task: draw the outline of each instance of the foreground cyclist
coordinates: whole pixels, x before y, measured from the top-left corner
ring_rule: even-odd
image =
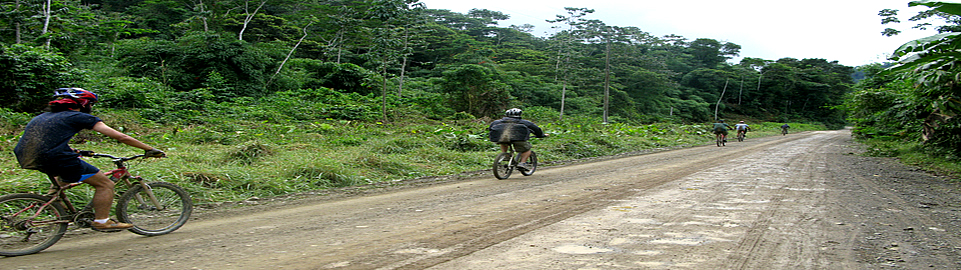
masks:
[[[74,183],[81,182],[92,185],[95,189],[92,201],[95,218],[91,228],[100,231],[112,231],[132,228],[133,224],[121,223],[108,219],[114,194],[114,183],[102,171],[80,159],[79,153],[68,145],[71,139],[82,130],[91,129],[130,146],[145,150],[145,155],[149,157],[164,157],[163,152],[106,125],[97,117],[90,114],[93,105],[99,99],[95,93],[79,88],[62,88],[55,90],[54,96],[56,100],[49,102],[48,111],[32,119],[27,125],[14,150],[21,168],[36,170],[55,177],[62,183]]]
[[[529,140],[531,132],[538,138],[543,138],[548,136],[537,125],[530,121],[521,119],[522,110],[517,108],[513,108],[505,111],[505,117],[501,119],[493,121],[489,128],[489,140],[500,145],[502,152],[509,152],[509,144],[513,145],[515,150],[520,154],[520,163],[516,166],[525,170],[530,170],[531,168],[527,161],[531,154],[532,146]]]

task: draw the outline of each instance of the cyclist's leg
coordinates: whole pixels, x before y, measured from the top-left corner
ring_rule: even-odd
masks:
[[[99,171],[82,182],[93,186],[95,190],[92,201],[95,219],[101,220],[109,218],[110,211],[113,199],[115,193],[114,188],[115,183],[109,179],[106,175]]]
[[[89,184],[95,188],[94,196],[92,201],[96,219],[105,219],[109,217],[110,209],[114,193],[113,189],[114,183],[107,178],[98,168],[78,158],[77,159],[61,162],[42,171],[49,175],[56,176],[62,186],[65,183],[74,183],[81,182]]]
[[[520,162],[522,163],[527,162],[527,161],[531,154],[532,146],[530,142],[528,141],[516,141],[518,142],[514,142],[514,149],[520,153]]]
[[[499,143],[501,150],[502,154],[503,153],[509,152],[509,144],[505,143]]]

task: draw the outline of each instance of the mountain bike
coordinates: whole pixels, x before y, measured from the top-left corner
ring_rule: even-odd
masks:
[[[71,224],[78,228],[90,228],[94,218],[91,202],[81,209],[77,209],[69,199],[65,191],[84,184],[80,182],[61,186],[56,178],[49,176],[50,181],[53,185],[50,191],[45,195],[26,193],[11,194],[0,196],[0,256],[17,256],[37,253],[51,246],[61,239]],[[165,182],[146,182],[141,176],[133,176],[127,168],[126,162],[146,156],[142,154],[129,157],[119,157],[107,154],[99,154],[88,151],[81,151],[81,155],[98,158],[110,158],[117,168],[105,173],[116,183],[115,188],[119,194],[115,208],[116,216],[120,222],[129,223],[135,225],[127,231],[146,236],[163,235],[177,230],[187,222],[192,210],[192,202],[188,193],[182,188],[174,184]],[[125,187],[125,192],[118,192]]]
[[[722,133],[716,133],[716,144],[718,147],[725,146],[726,144],[724,136]]]
[[[533,174],[537,167],[537,157],[535,152],[531,150],[531,154],[527,161],[530,166],[530,171],[516,166],[520,163],[520,153],[515,152],[512,144],[508,144],[508,152],[503,152],[495,157],[493,165],[493,172],[496,178],[503,180],[509,178],[509,177],[515,168],[524,176],[529,176]]]
[[[738,132],[737,130],[737,135],[736,137],[738,142],[743,142],[745,138],[746,133],[747,132],[743,130],[739,130]]]
[[[782,136],[786,136],[784,135],[788,134],[788,129],[786,128],[782,128]]]

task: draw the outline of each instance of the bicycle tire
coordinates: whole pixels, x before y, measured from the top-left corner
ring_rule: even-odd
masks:
[[[716,145],[719,147],[723,146],[722,145],[722,140],[720,135],[716,135]]]
[[[65,216],[65,211],[59,203],[49,204],[36,218],[31,218],[29,222],[36,222],[41,221],[52,222],[42,226],[31,226],[23,216],[32,217],[37,210],[23,212],[18,216],[12,216],[33,204],[40,205],[50,201],[50,197],[35,194],[19,193],[0,196],[0,256],[19,256],[37,253],[50,247],[62,238],[68,227],[68,222],[62,222]]]
[[[531,151],[531,154],[529,158],[528,156],[528,162],[526,162],[530,165],[531,169],[529,170],[519,170],[522,175],[527,176],[533,175],[537,167],[537,159],[535,151]]]
[[[192,211],[192,202],[188,193],[182,188],[171,183],[163,182],[147,183],[161,207],[153,206],[142,185],[135,185],[122,195],[116,209],[118,219],[122,222],[135,225],[128,230],[134,233],[147,236],[163,235],[177,230],[187,222]]]
[[[738,142],[743,142],[745,137],[743,133],[739,133],[737,137]]]
[[[496,178],[501,180],[508,179],[513,170],[513,167],[510,165],[512,156],[510,153],[499,153],[495,158],[492,168],[493,173]]]

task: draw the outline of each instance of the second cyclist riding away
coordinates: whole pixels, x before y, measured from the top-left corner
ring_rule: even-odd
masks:
[[[526,161],[531,155],[532,146],[529,140],[532,133],[537,139],[549,136],[544,133],[542,129],[532,122],[527,120],[521,119],[522,110],[518,108],[513,108],[505,111],[505,116],[501,119],[493,121],[489,127],[489,140],[500,145],[502,153],[510,152],[511,145],[520,156],[519,163],[516,167],[521,170],[529,170],[533,168]]]

